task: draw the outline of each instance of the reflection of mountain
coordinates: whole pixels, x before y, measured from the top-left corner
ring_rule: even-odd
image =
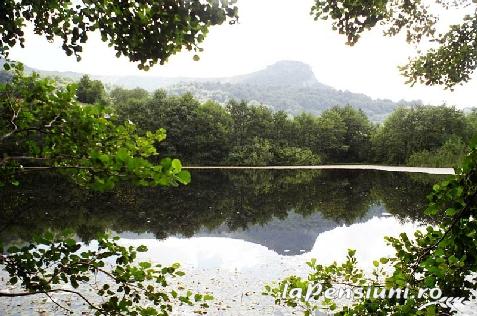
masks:
[[[282,220],[275,218],[264,225],[252,225],[244,230],[231,231],[226,227],[222,226],[209,232],[205,231],[200,232],[195,236],[220,237],[227,237],[236,239],[240,239],[262,245],[282,255],[296,255],[301,253],[299,250],[310,251],[318,235],[323,232],[332,229],[339,224],[331,220],[324,219],[320,213],[313,214],[305,218],[301,215],[294,212],[290,212],[287,218]]]
[[[192,237],[223,237],[243,240],[264,246],[273,251],[281,255],[298,255],[302,253],[311,251],[318,236],[322,233],[344,225],[338,221],[325,218],[321,213],[316,213],[306,216],[290,211],[285,219],[274,218],[265,224],[254,224],[244,229],[231,230],[225,223],[214,229],[201,229]],[[381,204],[376,206],[371,206],[366,214],[353,223],[363,223],[374,217],[381,217],[386,210]],[[131,239],[155,239],[154,234],[148,233],[137,234],[132,232],[123,232],[119,234],[122,238]]]
[[[280,219],[274,218],[269,222],[263,225],[252,225],[244,230],[231,231],[224,225],[210,231],[204,230],[199,232],[194,236],[201,237],[226,237],[243,240],[259,244],[282,255],[297,255],[304,252],[308,252],[312,249],[318,235],[342,225],[342,224],[334,220],[327,219],[320,213],[315,213],[305,217],[292,211],[290,211],[285,219]],[[364,222],[375,216],[381,215],[385,210],[383,206],[371,206],[367,214],[358,220],[358,222]]]
[[[376,216],[348,226],[340,226],[319,235],[313,242],[313,247],[309,251],[293,256],[283,256],[261,245],[244,240],[225,237],[192,237],[187,239],[174,237],[163,240],[155,240],[152,235],[144,234],[135,235],[129,234],[120,234],[123,238],[122,243],[134,246],[147,245],[149,252],[140,254],[140,260],[159,260],[165,264],[170,264],[177,262],[205,269],[223,269],[229,271],[252,269],[254,277],[263,277],[267,275],[275,279],[280,272],[273,269],[283,269],[298,268],[297,272],[303,268],[302,264],[310,258],[316,258],[319,263],[330,263],[334,261],[342,261],[349,248],[357,250],[356,255],[360,263],[370,263],[378,258],[394,252],[393,248],[387,246],[384,240],[384,236],[396,236],[403,232],[411,235],[416,229],[416,225],[410,221],[402,222],[390,217],[380,217]]]

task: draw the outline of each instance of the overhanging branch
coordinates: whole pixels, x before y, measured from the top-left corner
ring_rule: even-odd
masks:
[[[98,310],[102,310],[97,306],[95,305],[82,294],[79,292],[73,290],[65,289],[50,289],[52,290],[45,291],[23,292],[0,292],[0,297],[7,297],[11,298],[18,297],[22,297],[35,295],[44,294],[50,297],[49,294],[52,293],[62,293],[60,292],[68,293],[76,295],[82,299],[84,301],[93,309]]]

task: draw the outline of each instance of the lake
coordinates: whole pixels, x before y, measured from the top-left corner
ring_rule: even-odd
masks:
[[[92,246],[98,233],[108,232],[122,237],[122,243],[132,245],[146,244],[150,250],[141,258],[167,264],[180,261],[187,274],[182,283],[193,290],[213,292],[216,298],[210,309],[210,315],[288,315],[287,311],[274,306],[272,300],[260,295],[263,284],[293,273],[303,275],[308,271],[303,263],[313,257],[324,263],[344,259],[348,248],[357,249],[357,258],[364,267],[378,257],[392,254],[382,239],[388,235],[396,235],[403,231],[411,233],[422,224],[433,222],[423,212],[428,195],[434,183],[449,176],[432,174],[342,169],[319,170],[209,170],[193,169],[191,185],[175,188],[138,188],[126,185],[106,193],[88,192],[64,181],[61,177],[44,175],[29,179],[21,190],[10,189],[0,192],[0,238],[7,244],[27,242],[35,235],[50,230],[55,231],[72,230],[80,241]],[[44,302],[14,299],[0,302],[0,309],[14,313],[35,314],[43,308],[53,307]],[[191,310],[181,309],[178,315],[187,315]]]

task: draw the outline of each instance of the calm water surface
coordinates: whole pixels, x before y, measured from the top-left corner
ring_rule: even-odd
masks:
[[[1,191],[0,196],[0,237],[6,244],[29,241],[33,235],[49,230],[60,231],[70,228],[84,244],[93,244],[97,233],[111,232],[123,237],[122,243],[135,245],[146,244],[150,250],[144,258],[163,263],[181,262],[188,273],[187,284],[198,290],[210,290],[229,307],[223,311],[222,306],[212,306],[212,315],[251,315],[280,313],[271,302],[258,296],[264,283],[292,273],[306,273],[304,262],[313,257],[324,263],[344,258],[347,248],[358,249],[358,258],[362,264],[391,253],[382,240],[385,235],[396,235],[403,231],[412,232],[422,223],[432,222],[422,212],[426,202],[426,197],[434,183],[449,176],[364,170],[192,170],[193,181],[189,186],[169,189],[122,186],[113,192],[103,193],[87,192],[67,183],[61,178],[43,176],[26,184],[27,190],[17,191]]]

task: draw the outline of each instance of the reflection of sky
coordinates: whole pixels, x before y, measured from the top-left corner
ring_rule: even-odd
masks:
[[[149,247],[149,252],[145,254],[146,258],[141,258],[168,264],[179,261],[183,265],[201,269],[210,269],[237,270],[241,271],[252,270],[261,266],[272,266],[279,262],[283,265],[288,266],[316,257],[319,263],[327,263],[344,260],[348,249],[356,249],[358,261],[365,266],[375,259],[392,254],[392,248],[386,245],[384,240],[384,236],[396,236],[403,232],[410,234],[417,229],[418,225],[410,222],[403,223],[392,217],[374,217],[365,222],[335,228],[318,235],[311,251],[295,256],[282,256],[264,246],[238,239],[219,237],[196,237],[184,239],[176,238],[169,238],[164,240],[146,239],[122,239],[123,243],[130,245],[138,245],[143,244]]]
[[[236,315],[245,316],[276,316],[290,315],[291,309],[275,305],[272,298],[261,294],[265,285],[292,275],[306,276],[310,270],[304,263],[315,257],[319,263],[342,262],[349,248],[357,249],[358,264],[364,267],[372,268],[370,261],[392,254],[392,249],[384,243],[384,236],[396,236],[403,231],[410,234],[418,228],[417,224],[410,222],[402,222],[393,217],[375,214],[349,226],[336,226],[326,231],[319,232],[312,247],[308,252],[292,256],[282,255],[262,245],[241,239],[228,237],[203,237],[181,238],[173,237],[163,240],[156,240],[152,235],[123,234],[120,243],[133,246],[146,245],[150,251],[138,254],[138,260],[170,265],[175,262],[180,262],[186,276],[177,280],[177,284],[193,291],[212,293],[215,299],[207,313],[212,316]],[[178,308],[175,315],[194,315],[193,311],[186,306]]]
[[[264,285],[290,275],[295,274],[304,276],[309,270],[303,263],[314,257],[321,263],[329,263],[334,260],[343,261],[348,248],[356,248],[358,261],[363,266],[370,266],[369,261],[391,254],[391,250],[383,241],[383,236],[395,236],[402,232],[411,233],[418,228],[417,224],[410,222],[403,223],[390,216],[380,217],[374,216],[361,223],[356,223],[349,226],[339,226],[318,235],[311,251],[300,255],[284,256],[261,245],[239,239],[224,237],[195,237],[186,239],[174,238],[159,240],[142,235],[142,239],[134,239],[134,234],[126,234],[130,237],[122,238],[120,242],[127,245],[138,246],[143,244],[149,247],[148,253],[139,253],[139,260],[149,260],[166,264],[177,262],[182,263],[187,276],[171,282],[172,286],[180,285],[195,292],[212,293],[216,299],[210,303],[207,315],[214,316],[258,316],[279,316],[290,315],[293,309],[275,306],[272,297],[261,295]],[[38,304],[26,298],[0,307],[10,315],[37,314],[30,307]],[[196,307],[175,306],[175,316],[197,315],[192,310]],[[476,315],[475,302],[457,315]],[[76,304],[73,299],[73,308],[84,308]],[[95,247],[97,243],[93,242],[87,247]]]
[[[179,262],[184,265],[191,266],[201,269],[202,268],[241,269],[239,270],[250,268],[275,258],[277,254],[263,246],[241,240],[217,237],[199,237],[187,239],[171,238],[161,241],[148,239],[148,240],[135,239],[126,241],[121,238],[121,242],[137,245],[143,244],[147,246],[149,251],[146,255],[148,259],[166,264],[170,264],[175,262]]]
[[[410,237],[418,227],[416,223],[408,222],[402,223],[394,217],[375,217],[363,223],[354,224],[347,227],[345,225],[323,233],[318,236],[311,252],[303,255],[306,257],[315,258],[322,263],[330,263],[333,261],[340,261],[344,260],[348,249],[357,249],[356,255],[359,263],[366,265],[374,260],[384,256],[389,256],[393,254],[391,247],[387,246],[384,240],[384,236],[396,236],[405,231]]]

